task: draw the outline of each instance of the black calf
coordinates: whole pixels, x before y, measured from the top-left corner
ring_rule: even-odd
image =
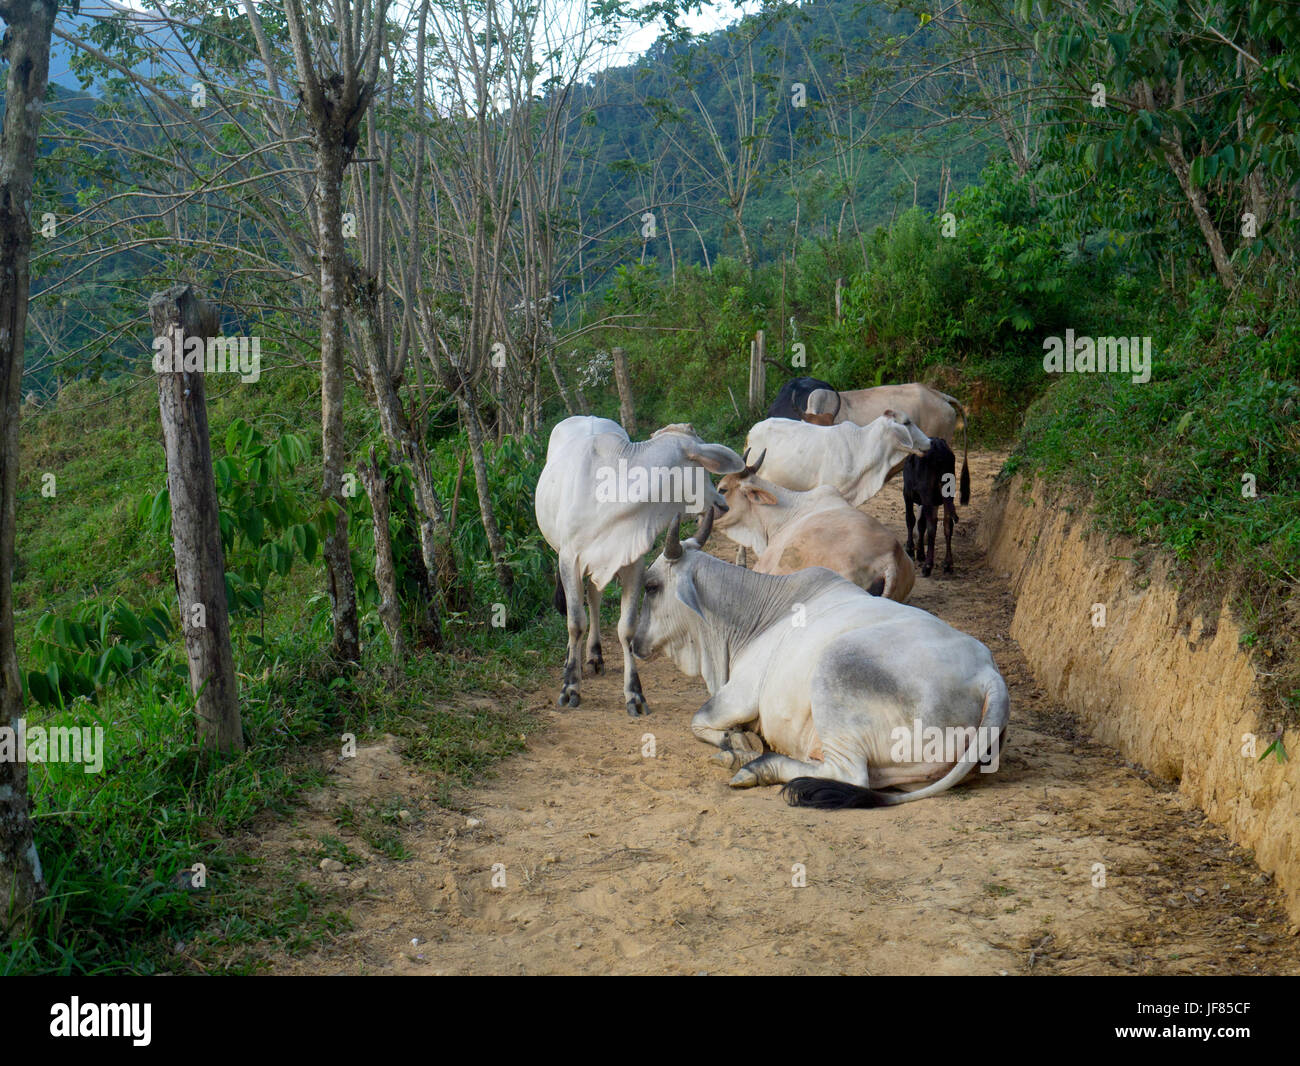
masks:
[[[958,520],[953,499],[958,487],[955,472],[955,456],[948,444],[940,438],[931,438],[931,446],[924,455],[908,455],[903,467],[903,484],[907,537],[906,552],[914,559],[920,558],[914,549],[913,530],[916,523],[913,508],[918,505],[921,513],[920,554],[924,556],[921,575],[929,577],[934,567],[939,508],[943,507],[946,554],[943,568],[944,574],[953,572],[951,540],[953,526]]]
[[[769,409],[768,418],[784,418],[798,421],[803,419],[807,398],[811,392],[821,389],[836,391],[833,386],[821,380],[809,377],[802,377],[788,380],[782,387]]]

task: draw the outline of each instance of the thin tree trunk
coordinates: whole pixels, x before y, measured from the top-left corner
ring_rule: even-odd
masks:
[[[458,506],[462,487],[466,460],[466,453],[461,453],[458,460],[458,467],[456,480],[454,485],[450,516],[450,525],[453,532],[456,526]]]
[[[374,446],[370,451],[369,463],[360,465],[359,471],[371,503],[375,541],[375,576],[381,599],[378,612],[390,642],[394,667],[399,671],[405,658],[405,647],[389,526],[390,514],[390,494],[388,481],[378,466]]]
[[[1231,290],[1236,288],[1237,278],[1223,242],[1206,205],[1204,191],[1193,183],[1190,176],[1191,163],[1186,158],[1178,133],[1166,133],[1161,137],[1160,146],[1167,164],[1179,183],[1205,240],[1217,272],[1225,287]],[[1184,97],[1183,71],[1180,65],[1175,83],[1174,109],[1182,109]],[[1155,111],[1155,97],[1150,83],[1141,82],[1138,90],[1148,110]]]
[[[551,371],[569,416],[579,414],[569,391],[562,378],[557,361],[555,358],[553,349],[548,349],[545,354],[545,359]]]
[[[308,23],[300,0],[285,0],[284,12],[313,143],[317,189],[315,212],[321,282],[322,496],[336,507],[334,527],[323,543],[333,618],[332,658],[341,663],[355,663],[361,658],[355,584],[349,555],[347,514],[343,489],[345,450],[343,426],[344,373],[344,302],[349,278],[342,223],[343,172],[359,139],[359,127],[372,99],[382,45],[387,3],[379,0],[370,12],[372,39],[364,40],[365,10],[345,2],[335,5],[333,33],[339,48],[337,70],[331,70],[332,62],[322,57],[319,70],[312,46],[323,39]]]
[[[323,548],[333,613],[332,657],[343,663],[360,661],[359,630],[354,577],[350,560],[347,511],[342,478],[345,453],[343,426],[344,383],[343,304],[346,288],[346,255],[342,232],[342,177],[344,162],[342,143],[329,137],[328,123],[318,142],[316,174],[320,199],[318,224],[321,267],[321,305],[322,431],[323,453],[322,496],[337,503],[337,511],[333,530],[325,539]]]
[[[200,747],[226,752],[244,750],[225,584],[225,563],[218,519],[218,503],[211,456],[203,370],[173,373],[164,367],[157,375],[171,509],[176,582]],[[189,285],[177,285],[150,298],[149,313],[161,354],[171,360],[185,357],[186,342],[216,336],[219,325],[215,310],[197,299]]]
[[[749,239],[748,233],[743,221],[742,213],[743,208],[733,209],[733,215],[742,249],[742,256],[747,272],[752,274],[755,264],[754,254]]]
[[[0,536],[0,729],[19,730],[23,711],[22,690],[14,638],[12,574],[15,560],[15,516],[19,453],[19,427],[25,332],[30,284],[30,210],[39,131],[48,79],[50,43],[57,4],[52,0],[16,0],[0,4],[0,15],[6,22],[5,42],[8,65],[3,130],[0,134]],[[0,759],[0,932],[25,930],[30,923],[32,904],[44,894],[45,886],[33,835],[25,760]]]
[[[462,395],[458,395],[458,403],[467,428],[481,518],[493,559],[498,582],[504,591],[510,591],[513,586],[513,575],[505,558],[505,545],[497,524],[490,492],[489,478],[483,446],[483,432],[477,411],[474,391],[467,383]]]
[[[1167,162],[1178,181],[1188,201],[1194,216],[1203,234],[1217,272],[1225,287],[1231,290],[1236,288],[1237,282],[1236,274],[1220,235],[1206,205],[1203,190],[1194,185],[1190,177],[1190,166],[1178,141],[1167,137],[1162,142],[1162,148]]]
[[[441,614],[436,599],[441,596],[449,603],[457,603],[464,599],[449,528],[441,502],[433,485],[426,452],[415,439],[394,384],[380,341],[378,308],[371,302],[359,308],[356,325],[369,382],[380,421],[381,430],[394,452],[408,463],[412,471],[425,588],[421,640],[435,649],[442,646]]]

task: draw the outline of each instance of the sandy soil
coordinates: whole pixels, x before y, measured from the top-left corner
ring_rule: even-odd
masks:
[[[349,913],[353,928],[307,956],[273,953],[270,966],[281,973],[808,973],[941,974],[1300,973],[1300,937],[1289,927],[1270,881],[1186,800],[1078,733],[1074,721],[1039,690],[1009,632],[1013,605],[1003,575],[990,572],[976,552],[974,530],[1002,455],[973,456],[974,495],[955,536],[956,574],[917,581],[912,600],[989,645],[1012,691],[1012,727],[999,773],[973,776],[950,793],[898,808],[830,813],[789,808],[774,788],[734,791],[687,724],[708,693],[662,660],[640,673],[653,715],[633,721],[623,711],[617,641],[606,639],[607,674],[583,681],[581,709],[556,711],[562,648],[540,674],[532,705],[550,724],[493,778],[457,796],[458,812],[429,801],[430,787],[385,738],[334,767],[334,785],[311,796],[294,821],[272,825],[256,844],[266,862],[290,865]],[[408,806],[411,820],[402,838],[413,858],[397,863],[373,854],[330,817],[335,805],[396,798]],[[312,857],[324,833],[337,834],[368,862],[340,873],[322,873]],[[865,509],[902,533],[901,487],[896,479]],[[718,554],[733,559],[735,550],[723,539]],[[642,755],[651,733],[656,754]]]

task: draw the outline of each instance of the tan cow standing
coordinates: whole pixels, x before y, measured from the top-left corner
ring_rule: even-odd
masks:
[[[766,453],[752,466],[747,465],[743,471],[726,475],[717,485],[729,511],[715,515],[715,526],[741,547],[759,553],[753,569],[766,574],[789,574],[805,568],[819,566],[829,568],[867,591],[905,604],[914,585],[915,571],[912,562],[897,539],[881,523],[851,506],[834,488],[824,485],[805,492],[789,490],[756,476]]]

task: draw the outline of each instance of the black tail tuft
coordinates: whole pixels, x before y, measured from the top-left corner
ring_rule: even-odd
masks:
[[[960,490],[960,501],[962,505],[968,505],[970,498],[970,479],[968,465],[964,459],[961,475]]]
[[[789,805],[828,810],[879,807],[889,805],[884,795],[872,789],[823,778],[807,777],[798,777],[783,785],[782,794]]]
[[[561,616],[567,616],[567,600],[561,579],[557,572],[555,590],[553,601],[555,608]]]
[[[878,597],[883,595],[885,587],[885,580],[884,576],[878,576],[867,589],[870,594]]]

